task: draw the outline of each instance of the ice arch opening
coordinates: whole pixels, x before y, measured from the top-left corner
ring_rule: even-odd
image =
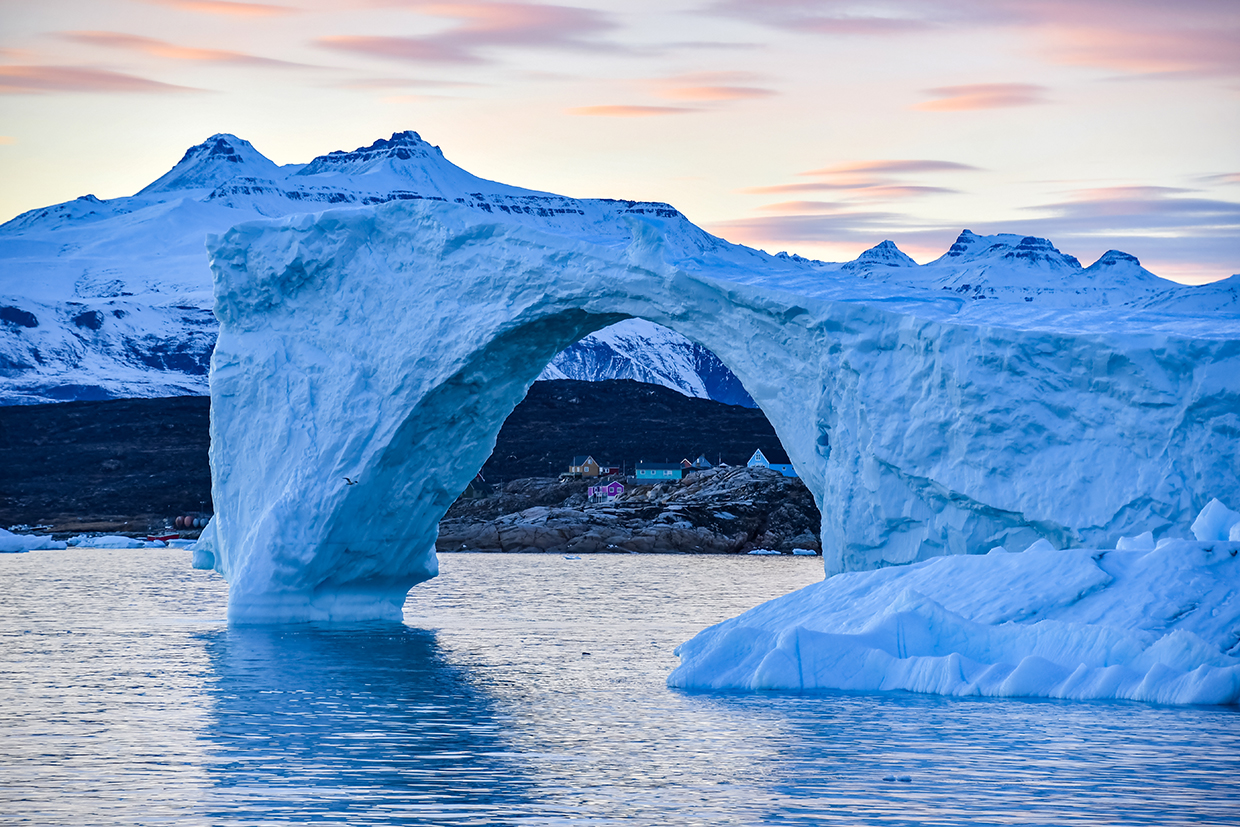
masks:
[[[765,413],[823,514],[822,539],[827,574],[1046,538],[1061,546],[1085,536],[1180,519],[1195,502],[1194,475],[1218,467],[1223,431],[1150,417],[1144,396],[1177,394],[1164,383],[1179,369],[1146,347],[1135,354],[1095,337],[954,325],[864,302],[812,300],[740,283],[706,251],[691,259],[668,244],[659,219],[628,215],[625,241],[600,242],[501,220],[450,204],[412,202],[243,225],[210,242],[220,333],[211,367],[214,566],[230,580],[230,618],[240,621],[397,619],[408,588],[437,573],[434,543],[438,521],[486,459],[503,422],[553,356],[581,336],[625,318],[647,318],[709,348],[733,371]],[[1138,476],[1099,487],[1099,474],[1131,460],[1132,441],[1159,435],[1163,452],[1137,460]],[[1106,366],[1111,384],[1083,383],[1075,366],[1083,359]],[[1202,439],[1217,450],[1203,462],[1193,459]],[[1065,401],[1085,394],[1099,403],[1078,408]],[[1013,371],[1034,381],[1013,386]]]

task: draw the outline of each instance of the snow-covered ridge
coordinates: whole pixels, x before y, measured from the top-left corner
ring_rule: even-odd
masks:
[[[595,243],[627,245],[633,218],[666,219],[663,244],[688,269],[704,267],[741,281],[813,296],[838,297],[842,294],[985,316],[969,307],[991,300],[1027,303],[1026,320],[1053,319],[1056,308],[1099,308],[1103,313],[1147,311],[1172,319],[1201,314],[1240,319],[1240,276],[1206,287],[1185,287],[1156,277],[1125,252],[1110,251],[1087,269],[1046,240],[1009,234],[981,236],[965,230],[944,257],[920,266],[887,240],[845,264],[817,262],[786,254],[773,257],[711,237],[666,203],[569,198],[482,179],[452,164],[437,147],[408,130],[351,151],[334,151],[303,164],[276,165],[239,137],[220,133],[189,149],[170,171],[131,197],[102,200],[91,195],[24,213],[0,226],[0,404],[125,396],[157,396],[207,392],[205,370],[214,338],[200,323],[212,307],[210,276],[203,247],[205,237],[251,219],[402,201],[447,201],[498,218],[510,218]],[[597,336],[559,356],[546,375],[576,378],[642,378],[697,395],[719,385],[721,401],[744,401],[726,368],[695,344],[647,324]],[[35,325],[12,324],[3,313],[35,318]],[[99,323],[86,326],[75,322],[85,314]]]
[[[1019,554],[998,547],[985,555],[938,558],[909,566],[841,574],[770,602],[706,630],[677,649],[683,661],[667,680],[670,686],[701,689],[900,690],[938,694],[1081,699],[1124,699],[1173,704],[1236,704],[1240,696],[1240,516],[1213,499],[1193,525],[1194,539],[1165,539],[1155,544],[1151,534],[1119,540],[1118,548],[1057,550],[1044,540]]]
[[[343,207],[365,207],[401,200],[451,201],[485,213],[574,229],[591,238],[616,237],[617,217],[650,215],[681,220],[687,249],[711,248],[717,241],[683,219],[672,206],[653,202],[573,199],[487,181],[458,168],[414,132],[403,132],[350,152],[335,151],[304,164],[277,166],[242,139],[221,133],[188,150],[174,168],[132,197],[104,201],[90,195],[62,204],[21,214],[0,227],[0,342],[0,404],[207,393],[206,369],[216,336],[204,238],[247,220]],[[617,334],[626,350],[612,352],[606,339],[595,338],[564,358],[551,374],[590,379],[638,377],[704,397],[718,384],[726,401],[744,401],[727,369],[698,345],[650,325]],[[642,346],[644,332],[658,340]]]

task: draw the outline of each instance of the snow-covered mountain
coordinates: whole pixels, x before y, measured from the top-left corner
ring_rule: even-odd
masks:
[[[755,408],[755,403],[736,377],[712,351],[666,328],[642,319],[629,319],[589,335],[556,356],[538,379],[574,379],[592,381],[611,379],[626,379],[666,386],[691,397],[707,398],[733,405]]]
[[[1062,252],[1046,239],[1005,233],[983,236],[966,229],[940,258],[921,266],[888,240],[862,253],[856,260],[842,264],[810,261],[784,253],[779,254],[819,272],[839,272],[882,283],[949,293],[966,298],[1029,303],[1039,307],[1112,307],[1134,309],[1164,309],[1177,313],[1200,311],[1240,311],[1240,275],[1204,286],[1187,286],[1162,278],[1143,268],[1135,256],[1111,249],[1086,268],[1073,256]],[[814,291],[803,277],[796,280],[796,289]]]
[[[1041,307],[1092,305],[1197,312],[1240,309],[1240,276],[1202,288],[1184,288],[1145,271],[1134,258],[1113,250],[1087,269],[1043,239],[964,233],[942,258],[921,267],[888,240],[847,263],[823,263],[784,254],[775,257],[710,236],[666,203],[569,198],[488,181],[457,167],[412,131],[348,152],[334,151],[304,164],[276,165],[243,139],[221,133],[188,150],[180,163],[132,197],[101,200],[92,195],[22,214],[0,226],[0,404],[207,393],[206,373],[215,335],[211,275],[203,245],[205,238],[248,220],[417,199],[448,201],[578,236],[593,243],[628,245],[638,217],[661,220],[667,253],[743,280],[816,296],[837,286],[839,277],[862,279],[905,300],[910,294],[1022,301]],[[735,404],[752,404],[735,378],[710,352],[676,334],[646,322],[630,321],[587,337],[558,356],[543,376],[587,379],[634,378]]]

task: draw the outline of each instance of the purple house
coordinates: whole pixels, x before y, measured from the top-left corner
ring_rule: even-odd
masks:
[[[624,485],[618,481],[614,481],[609,483],[590,486],[587,493],[588,497],[591,501],[614,501],[624,490]]]

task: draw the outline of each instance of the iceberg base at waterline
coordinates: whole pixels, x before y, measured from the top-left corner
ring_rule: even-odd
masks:
[[[1234,704],[1240,701],[1240,542],[1230,538],[1234,524],[1213,519],[1194,524],[1195,540],[1163,540],[1156,545],[1149,535],[1121,540],[1115,550],[1087,549],[1056,550],[1044,541],[1019,554],[998,548],[988,554],[936,558],[913,565],[836,575],[705,630],[676,649],[682,664],[668,677],[669,686],[687,689],[909,691],[954,696],[1033,697],[1069,699],[1125,699],[1166,704]],[[1203,513],[1236,515],[1213,502]]]
[[[0,528],[0,553],[21,553],[34,550],[66,549],[66,544],[62,541],[54,541],[50,535],[22,534],[13,532]]]

